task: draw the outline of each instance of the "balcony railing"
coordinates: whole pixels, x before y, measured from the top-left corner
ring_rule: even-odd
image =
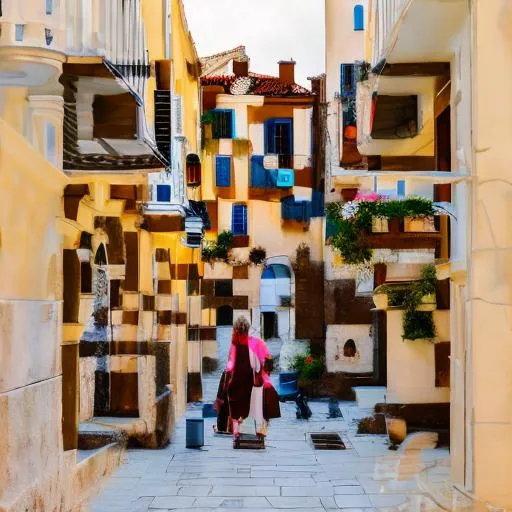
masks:
[[[377,64],[384,56],[384,52],[390,46],[390,37],[394,29],[396,24],[403,12],[405,7],[409,4],[411,0],[374,0],[371,12],[371,25],[373,46],[372,51],[371,61],[373,65]]]

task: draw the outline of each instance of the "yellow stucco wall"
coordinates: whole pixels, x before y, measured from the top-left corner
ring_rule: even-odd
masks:
[[[404,341],[401,335],[403,331],[402,324],[403,310],[388,310],[387,315],[387,383],[386,402],[391,403],[431,403],[450,402],[450,388],[435,388],[435,362],[434,343],[427,341]],[[450,312],[437,310],[433,312],[437,333],[440,340],[450,340],[449,323]]]
[[[172,38],[172,52],[173,80],[174,90],[176,94],[182,97],[184,116],[184,134],[187,138],[188,145],[187,150],[192,153],[198,153],[198,127],[200,113],[199,98],[199,80],[188,72],[187,65],[187,61],[192,65],[196,63],[198,59],[196,51],[192,37],[188,29],[181,0],[171,0]]]

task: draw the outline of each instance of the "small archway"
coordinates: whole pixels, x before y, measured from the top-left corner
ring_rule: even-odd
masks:
[[[345,343],[343,349],[343,353],[344,357],[351,358],[355,357],[357,353],[357,350],[355,342],[353,339],[348,339]]]
[[[218,327],[227,326],[233,326],[233,307],[226,305],[224,305],[217,308],[216,313],[216,324]]]

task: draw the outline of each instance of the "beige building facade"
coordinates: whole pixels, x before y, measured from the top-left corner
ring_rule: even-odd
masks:
[[[511,7],[508,2],[403,0],[391,2],[377,0],[370,2],[366,60],[371,63],[373,73],[358,88],[359,149],[364,153],[394,156],[435,156],[435,167],[419,166],[419,160],[411,160],[403,175],[409,180],[424,180],[437,185],[434,194],[450,200],[456,212],[450,221],[451,240],[448,260],[437,261],[438,276],[449,277],[451,302],[449,338],[451,342],[450,368],[451,440],[452,479],[457,488],[480,501],[507,508],[512,506],[510,487],[512,436],[512,411],[506,390],[510,389],[511,292],[510,267],[510,231],[505,219],[510,203],[510,172],[508,162],[510,127],[505,89],[511,70],[506,55],[510,46],[510,32],[505,28],[511,21]],[[377,94],[377,107],[381,93],[397,96],[414,95],[418,98],[416,134],[404,141],[375,140],[376,113],[372,121],[372,100]],[[497,66],[500,70],[499,79],[492,71]]]

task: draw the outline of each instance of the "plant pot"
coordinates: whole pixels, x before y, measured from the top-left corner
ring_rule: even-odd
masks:
[[[357,195],[358,189],[359,188],[343,188],[342,190],[341,188],[341,193],[343,201],[346,202],[353,201]]]
[[[433,311],[437,309],[436,293],[431,293],[433,294],[428,294],[423,296],[421,300],[421,303],[417,308],[418,311]]]
[[[450,278],[450,268],[451,266],[449,261],[445,261],[447,262],[440,263],[435,265],[436,269],[436,275],[437,279],[441,281]]]
[[[388,295],[385,293],[377,293],[373,295],[373,301],[376,307],[376,309],[381,310],[386,310],[388,307]]]
[[[388,219],[379,217],[373,217],[372,220],[372,232],[375,233],[385,233],[389,231],[389,226]]]
[[[401,444],[407,436],[407,425],[405,420],[400,418],[386,418],[386,425],[389,438],[392,444]]]

